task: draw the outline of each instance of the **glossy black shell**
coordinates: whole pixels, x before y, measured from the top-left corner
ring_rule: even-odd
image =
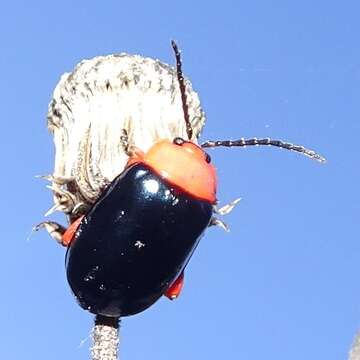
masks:
[[[68,251],[66,263],[68,281],[72,290],[81,306],[93,313],[108,316],[125,316],[138,313],[149,307],[164,293],[184,268],[197,245],[201,235],[209,224],[212,214],[212,206],[209,202],[197,199],[172,186],[162,179],[144,164],[137,164],[128,168],[112,182],[82,221]]]

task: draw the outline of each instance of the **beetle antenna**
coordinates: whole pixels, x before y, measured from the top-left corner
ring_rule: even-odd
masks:
[[[235,146],[239,147],[254,146],[266,145],[264,146],[273,146],[281,148],[300,153],[322,163],[326,162],[326,159],[322,156],[314,151],[306,148],[300,145],[297,145],[279,140],[275,140],[268,138],[264,138],[260,139],[254,138],[248,139],[240,138],[242,139],[231,141],[233,140],[217,141],[207,141],[200,145],[203,148],[220,147],[218,146],[231,147]]]
[[[174,51],[175,56],[176,60],[176,67],[177,77],[179,84],[181,96],[183,110],[185,122],[186,124],[186,129],[189,140],[191,140],[193,134],[193,130],[189,119],[189,115],[186,92],[185,91],[185,84],[184,77],[182,71],[182,67],[181,54],[175,41],[171,39],[171,44]]]

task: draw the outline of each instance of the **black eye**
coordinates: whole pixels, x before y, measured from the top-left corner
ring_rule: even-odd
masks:
[[[211,162],[211,158],[209,154],[205,153],[205,160],[208,164],[209,163]]]
[[[185,140],[179,137],[176,137],[173,141],[174,144],[179,145],[180,145],[180,146],[184,144]]]

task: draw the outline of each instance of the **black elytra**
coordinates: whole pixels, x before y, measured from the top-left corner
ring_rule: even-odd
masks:
[[[117,177],[103,193],[83,219],[68,250],[66,261],[67,279],[80,305],[94,314],[115,317],[132,315],[141,312],[158,300],[184,269],[211,219],[213,208],[210,202],[197,199],[168,183],[146,165],[139,163],[129,167]]]

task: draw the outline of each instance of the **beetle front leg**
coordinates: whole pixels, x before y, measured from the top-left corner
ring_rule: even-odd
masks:
[[[140,162],[144,159],[144,152],[132,144],[130,143],[128,135],[126,130],[124,128],[122,131],[122,135],[120,138],[120,142],[122,146],[124,151],[128,157],[128,160],[126,165],[125,168],[135,163]]]
[[[33,231],[38,231],[43,228],[48,232],[50,236],[54,239],[60,244],[64,246],[66,246],[63,242],[63,236],[66,232],[66,228],[60,224],[57,223],[52,221],[45,221],[40,223],[33,228]]]
[[[46,221],[39,224],[35,226],[33,230],[37,231],[43,228],[45,228],[52,238],[56,240],[60,244],[65,247],[68,247],[71,243],[80,224],[84,216],[81,216],[73,222],[71,224],[67,229],[63,226],[55,222],[51,221]]]

